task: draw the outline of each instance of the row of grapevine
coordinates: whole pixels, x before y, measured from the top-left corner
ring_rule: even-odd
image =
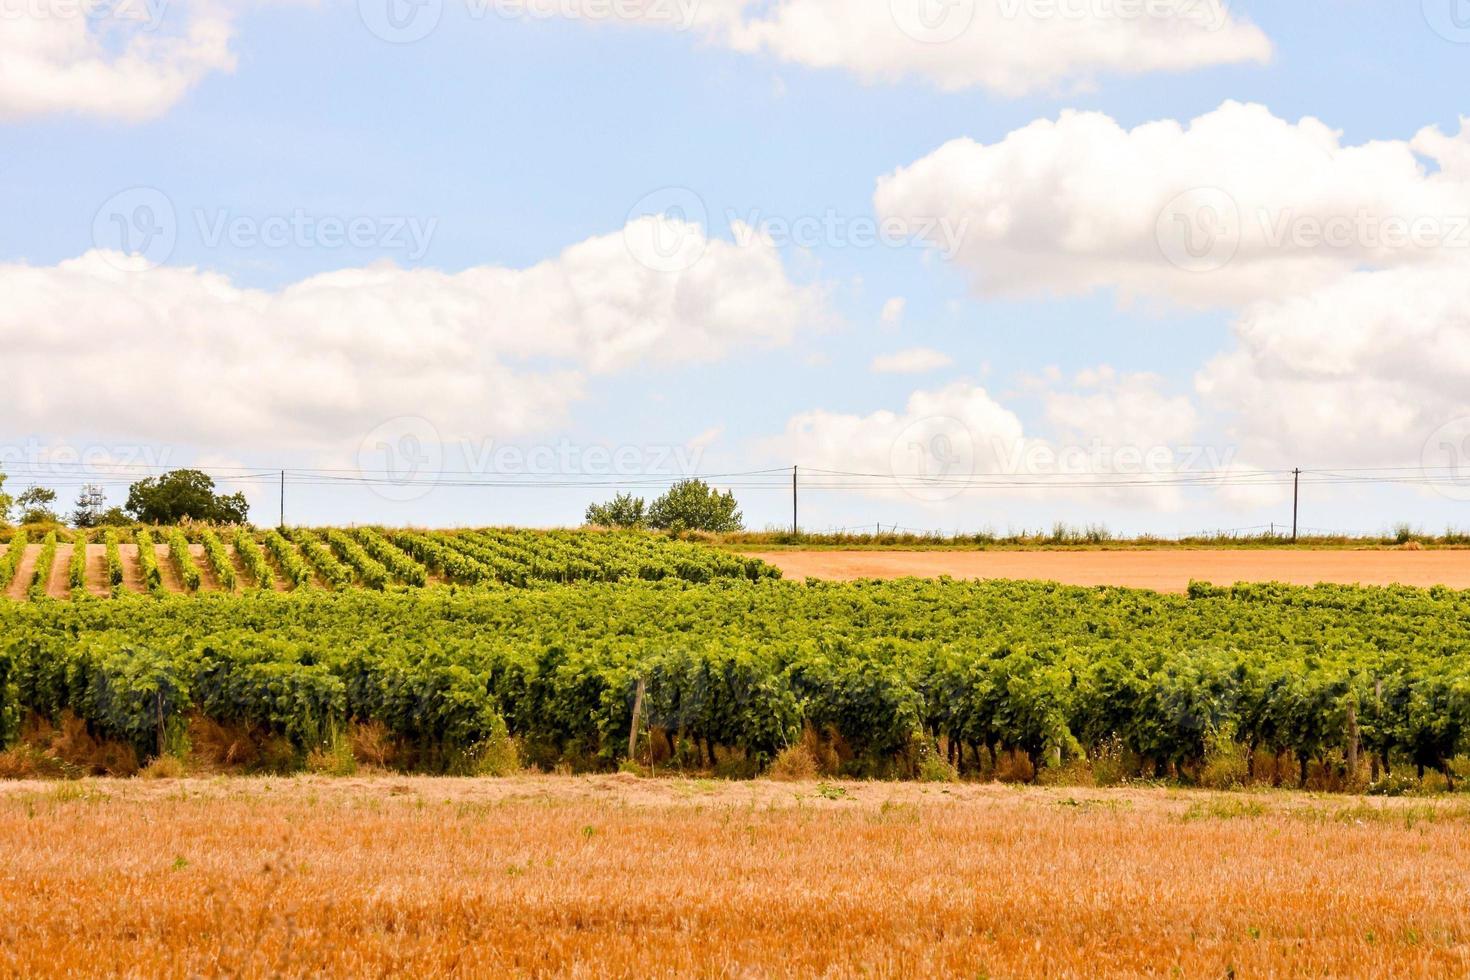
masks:
[[[75,535],[68,570],[68,585],[73,597],[83,597],[87,596],[88,542],[86,534],[80,531]]]
[[[298,547],[308,563],[320,578],[333,588],[344,588],[353,584],[354,578],[352,570],[338,560],[327,545],[312,531],[302,528],[297,528],[290,531],[290,540]]]
[[[227,592],[234,592],[238,586],[237,574],[226,547],[215,531],[206,528],[201,535],[201,540],[208,563],[221,589]]]
[[[312,571],[292,544],[279,531],[272,529],[264,533],[264,544],[276,561],[288,586],[293,589],[308,587],[312,582]]]
[[[0,555],[0,590],[8,588],[14,580],[28,545],[27,530],[21,529],[10,542],[4,555]]]
[[[245,529],[241,528],[236,530],[233,541],[236,554],[257,589],[268,590],[272,588],[274,578],[264,552],[253,535]]]
[[[387,567],[370,555],[361,543],[340,529],[329,529],[323,532],[329,546],[356,574],[359,581],[368,588],[383,590],[388,586],[391,576]]]
[[[494,581],[494,571],[475,559],[450,546],[443,537],[419,532],[397,532],[391,534],[391,542],[410,556],[451,581],[463,585],[475,585]]]
[[[33,601],[47,596],[48,587],[58,548],[59,540],[57,532],[51,531],[44,538],[29,584],[28,594]]]
[[[119,536],[117,530],[109,527],[104,534],[105,556],[109,588],[114,597],[121,593],[125,577],[125,573],[121,553]]]
[[[145,529],[140,529],[135,533],[138,561],[138,568],[144,589],[151,594],[160,595],[164,594],[162,574],[158,565],[156,549],[150,532]]]
[[[1141,775],[1192,770],[1221,736],[1256,750],[1326,763],[1357,749],[1383,766],[1433,767],[1449,773],[1470,748],[1470,594],[1441,591],[1252,587],[1169,596],[1115,589],[1073,589],[1047,584],[927,582],[812,584],[731,582],[697,587],[675,582],[491,591],[253,593],[203,604],[178,596],[158,603],[0,605],[0,650],[21,682],[12,705],[51,714],[67,706],[121,738],[168,741],[174,712],[229,713],[302,742],[344,722],[377,721],[418,748],[420,760],[465,752],[505,727],[539,761],[613,767],[626,751],[636,688],[644,682],[644,723],[717,752],[742,754],[757,763],[795,742],[804,727],[839,734],[855,772],[898,772],[919,746],[943,742],[961,767],[1006,751],[1028,754],[1038,766],[1119,746],[1140,760]],[[158,700],[94,699],[137,682],[165,692],[161,727]],[[80,648],[88,658],[86,688],[56,687]],[[200,666],[208,660],[220,687],[200,687]]]
[[[383,565],[394,579],[413,587],[425,587],[429,583],[426,567],[391,542],[376,530],[369,528],[359,528],[354,533],[366,552]]]
[[[202,575],[191,553],[188,539],[179,528],[170,528],[167,533],[169,553],[184,588],[190,592],[197,592],[202,584]]]

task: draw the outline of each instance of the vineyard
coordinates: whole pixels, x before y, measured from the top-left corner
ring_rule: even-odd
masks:
[[[1427,773],[1453,786],[1470,736],[1470,594],[1445,590],[1197,586],[1187,596],[1023,583],[898,582],[800,585],[746,573],[695,586],[693,569],[652,582],[632,580],[680,567],[654,547],[587,557],[618,539],[598,539],[582,549],[550,536],[540,565],[486,533],[461,542],[445,535],[355,534],[351,550],[334,532],[290,541],[316,578],[338,579],[329,558],[363,579],[366,554],[394,581],[407,560],[455,579],[478,576],[512,585],[567,578],[582,584],[545,588],[325,589],[115,601],[0,603],[0,724],[7,738],[79,718],[94,737],[120,743],[136,760],[187,755],[208,730],[230,729],[242,759],[287,769],[325,758],[374,758],[378,764],[426,772],[498,771],[509,762],[586,771],[658,764],[753,776],[798,743],[828,772],[860,776],[1037,778],[1062,766],[1087,765],[1114,778],[1231,779],[1329,787],[1407,785]]]
[[[503,530],[436,532],[365,528],[220,531],[206,527],[156,529],[48,532],[42,541],[31,541],[25,528],[17,532],[0,556],[0,593],[18,599],[114,597],[129,593],[281,591],[362,587],[378,591],[439,585],[527,587],[555,583],[677,580],[700,583],[726,578],[753,579],[779,577],[778,571],[756,559],[649,534]]]

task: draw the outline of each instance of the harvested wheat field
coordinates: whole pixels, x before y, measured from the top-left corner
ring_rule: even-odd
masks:
[[[781,551],[749,555],[778,567],[788,578],[814,578],[840,581],[907,578],[999,579],[1053,581],[1076,586],[1117,586],[1183,594],[1192,580],[1228,585],[1244,582],[1274,582],[1304,586],[1322,584],[1470,588],[1470,550],[1288,550],[1282,549],[1153,551],[1124,549],[1063,551]]]
[[[1470,967],[1470,806],[1456,801],[1353,800],[1280,794],[1218,795],[1157,790],[1015,789],[1002,786],[655,781],[624,775],[457,781],[399,778],[19,783],[0,786],[0,972],[16,975],[383,975],[897,975],[1463,975]]]

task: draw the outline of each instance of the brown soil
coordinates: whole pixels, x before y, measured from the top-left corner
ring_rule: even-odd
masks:
[[[71,593],[69,582],[69,565],[75,545],[59,544],[57,548],[47,584],[47,595],[52,598],[64,599],[70,597]]]
[[[141,593],[146,591],[138,565],[138,547],[134,544],[119,544],[119,556],[122,562],[124,573],[123,589],[128,592]]]
[[[111,595],[111,586],[108,576],[105,544],[89,544],[88,549],[88,564],[86,580],[88,592],[93,596],[104,597]]]
[[[864,579],[927,578],[1042,580],[1080,586],[1120,586],[1183,593],[1193,579],[1225,585],[1241,582],[1279,582],[1298,585],[1335,584],[1436,586],[1470,589],[1470,551],[1300,551],[1263,549],[1244,551],[931,551],[927,552],[789,551],[753,555],[781,569],[789,579],[813,578],[840,581]]]
[[[21,600],[26,598],[32,576],[42,547],[36,543],[26,547],[15,573],[14,577],[5,594],[14,599]]]

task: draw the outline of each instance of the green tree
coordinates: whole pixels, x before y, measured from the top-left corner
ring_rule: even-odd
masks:
[[[8,521],[10,511],[14,504],[14,499],[9,495],[4,492],[4,484],[7,476],[0,470],[0,525]]]
[[[743,518],[733,494],[729,492],[721,493],[699,479],[678,482],[666,494],[655,501],[649,510],[648,525],[656,529],[675,532],[690,531],[703,531],[717,533],[737,532],[743,529]]]
[[[604,504],[593,504],[586,510],[585,523],[592,526],[609,528],[632,529],[647,527],[647,507],[643,498],[636,498],[629,494],[618,494],[611,502]]]
[[[46,488],[33,485],[16,497],[15,504],[21,511],[20,524],[36,524],[59,523],[59,517],[52,508],[57,498],[56,491]]]
[[[126,509],[139,522],[154,524],[171,525],[187,520],[218,524],[245,524],[249,508],[243,494],[221,495],[215,493],[215,482],[201,471],[184,469],[172,471],[160,477],[143,479],[130,487]]]

